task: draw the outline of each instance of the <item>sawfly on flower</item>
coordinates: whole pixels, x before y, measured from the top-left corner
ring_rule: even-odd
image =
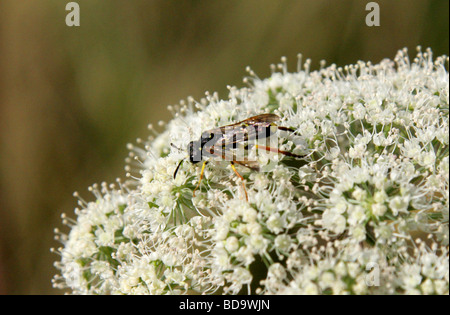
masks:
[[[273,147],[259,144],[258,140],[268,138],[278,130],[293,132],[297,130],[287,127],[279,126],[275,123],[280,120],[280,116],[273,114],[263,114],[251,117],[239,122],[211,129],[203,132],[199,140],[189,142],[187,149],[188,157],[189,161],[194,164],[203,162],[198,183],[193,192],[194,197],[196,191],[200,186],[206,166],[209,161],[208,158],[219,157],[221,160],[230,161],[231,167],[235,174],[241,179],[247,202],[248,196],[245,186],[244,179],[236,169],[235,164],[241,165],[255,171],[260,171],[259,163],[255,160],[251,160],[243,154],[238,154],[247,152],[250,148],[254,147],[258,150],[263,150],[277,153],[296,158],[303,158],[305,155],[299,155]],[[175,180],[178,171],[184,160],[183,158],[178,164],[173,175]],[[177,148],[175,145],[171,144],[173,147]]]

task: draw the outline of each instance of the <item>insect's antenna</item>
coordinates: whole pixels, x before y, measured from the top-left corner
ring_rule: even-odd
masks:
[[[181,165],[184,160],[183,158],[182,161],[181,159],[177,166],[174,173],[173,178],[176,179],[176,176],[179,169]]]
[[[175,145],[176,144],[170,143],[171,146],[176,149],[180,151],[184,151],[183,150]]]

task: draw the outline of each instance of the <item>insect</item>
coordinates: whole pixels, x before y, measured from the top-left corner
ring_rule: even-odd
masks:
[[[241,146],[246,150],[253,146],[259,149],[273,152],[297,158],[303,158],[304,156],[295,154],[287,151],[279,150],[278,148],[256,144],[251,144],[252,140],[264,139],[269,137],[278,130],[282,130],[290,132],[294,132],[297,130],[290,128],[276,125],[276,122],[280,120],[280,117],[274,114],[261,114],[236,123],[208,130],[203,132],[199,140],[191,141],[188,145],[187,149],[189,161],[194,164],[203,162],[198,183],[193,193],[194,197],[196,191],[200,186],[204,174],[205,168],[209,160],[205,159],[211,157],[218,157],[224,160],[229,160],[234,173],[241,179],[247,202],[248,200],[248,195],[245,187],[244,178],[240,175],[235,166],[236,164],[244,166],[252,170],[257,171],[260,169],[257,161],[250,160],[244,157],[237,158],[235,153],[228,154]],[[178,171],[184,159],[182,159],[175,169],[173,176],[175,180]]]

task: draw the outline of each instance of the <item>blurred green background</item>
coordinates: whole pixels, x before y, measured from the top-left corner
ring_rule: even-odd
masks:
[[[77,200],[71,194],[78,190],[84,198],[91,200],[87,187],[96,182],[114,182],[116,177],[124,178],[124,160],[127,155],[126,143],[148,136],[146,124],[171,119],[165,107],[189,96],[200,99],[206,91],[217,91],[222,98],[227,98],[227,84],[241,87],[246,65],[250,67],[262,78],[270,74],[270,64],[279,62],[281,56],[286,56],[291,70],[296,70],[297,52],[312,60],[312,68],[318,68],[320,60],[343,65],[361,60],[370,60],[375,63],[386,57],[393,58],[398,49],[408,47],[412,56],[416,46],[431,47],[436,55],[449,54],[449,2],[433,0],[379,0],[381,27],[368,27],[365,23],[367,1],[353,0],[269,0],[172,1],[164,0],[77,0],[81,10],[81,27],[68,27],[65,23],[67,0],[0,0],[0,294],[60,294],[51,287],[51,278],[56,271],[52,263],[60,258],[48,250],[59,245],[53,238],[53,228],[58,227],[67,232],[61,224],[60,215],[63,211],[71,216]]]

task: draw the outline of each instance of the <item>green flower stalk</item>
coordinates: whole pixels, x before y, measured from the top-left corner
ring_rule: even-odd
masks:
[[[130,146],[127,181],[90,187],[96,201],[87,202],[80,198],[75,220],[64,216],[62,221],[71,228],[67,235],[57,230],[56,237],[63,245],[55,250],[62,258],[55,264],[61,273],[54,278],[54,286],[75,294],[443,294],[449,293],[449,226],[449,97],[448,56],[433,59],[431,50],[419,50],[415,59],[410,62],[406,49],[399,51],[394,60],[384,60],[378,64],[360,62],[341,68],[322,65],[319,71],[310,71],[310,60],[303,64],[300,55],[298,71],[289,73],[284,59],[268,79],[260,80],[250,69],[245,88],[229,87],[229,98],[222,100],[214,92],[198,102],[191,98],[168,108],[175,116],[159,134],[149,125],[152,135],[146,140]],[[217,158],[206,165],[203,178],[194,197],[194,190],[199,183],[200,164],[182,163],[174,180],[174,170],[187,153],[176,148],[185,148],[204,131],[231,124],[263,113],[273,113],[280,117],[279,125],[295,130],[291,133],[279,129],[274,136],[279,149],[304,156],[300,159],[271,152],[262,153],[254,146],[248,148],[249,154],[261,168],[259,172],[240,165],[236,166],[244,182],[232,170],[229,162]]]

